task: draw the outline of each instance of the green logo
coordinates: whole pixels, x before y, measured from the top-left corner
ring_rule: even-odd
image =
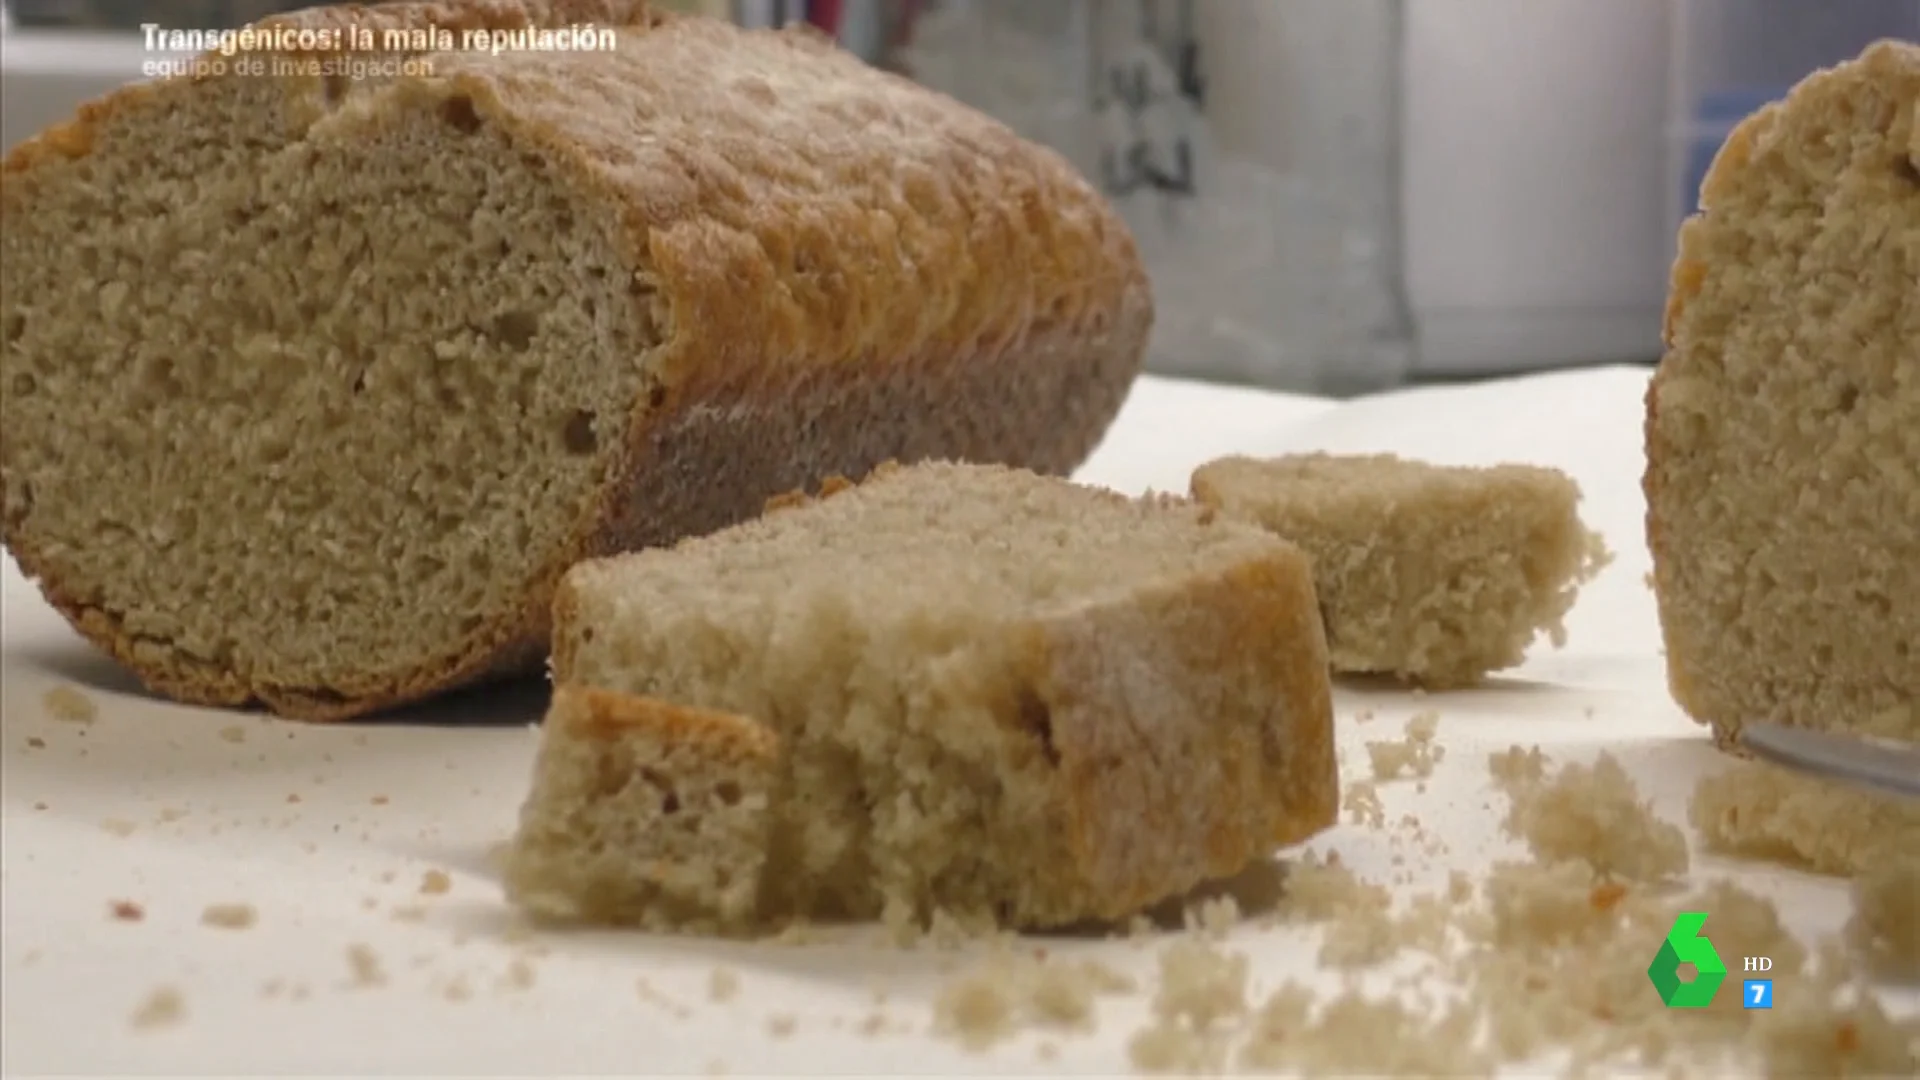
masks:
[[[1719,986],[1726,977],[1726,970],[1711,942],[1700,933],[1708,917],[1706,913],[1680,913],[1647,971],[1663,1003],[1670,1008],[1705,1008],[1711,1003]],[[1693,982],[1684,982],[1678,977],[1681,964],[1693,964],[1696,974]]]

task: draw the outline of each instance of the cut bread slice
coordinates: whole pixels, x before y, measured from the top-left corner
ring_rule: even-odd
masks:
[[[1249,520],[1298,545],[1311,556],[1333,668],[1343,674],[1385,674],[1437,689],[1472,684],[1488,673],[1521,664],[1529,645],[1544,632],[1557,647],[1565,642],[1562,621],[1583,586],[1609,559],[1602,539],[1584,526],[1578,514],[1579,486],[1556,470],[1517,464],[1483,468],[1441,466],[1387,455],[1306,454],[1268,459],[1232,457],[1205,464],[1192,475],[1192,492],[1201,502],[1230,516]]]
[[[584,563],[565,576],[555,608],[555,683],[594,688],[608,722],[551,724],[516,841],[511,896],[547,912],[654,926],[688,921],[649,877],[675,861],[691,825],[649,829],[663,811],[618,780],[644,745],[649,760],[685,760],[667,782],[707,791],[721,775],[770,796],[770,848],[764,857],[736,845],[714,853],[737,875],[760,869],[758,921],[822,915],[924,922],[935,913],[1027,927],[1121,918],[1314,834],[1335,821],[1337,788],[1325,646],[1306,557],[1289,544],[1174,497],[1137,500],[1013,469],[945,463],[883,469],[859,486],[829,485],[829,497],[783,501],[762,518],[676,547]],[[720,750],[744,743],[757,723],[774,758],[742,766]],[[696,729],[673,717],[701,714],[696,757],[669,756]],[[709,917],[728,907],[717,890],[703,906]],[[580,708],[563,688],[557,718]]]
[[[1647,390],[1646,526],[1672,695],[1727,747],[1750,720],[1920,740],[1920,45],[1885,41],[1852,62],[1809,76],[1780,103],[1760,111],[1735,128],[1704,179],[1700,212],[1682,226],[1666,311],[1666,353]]]

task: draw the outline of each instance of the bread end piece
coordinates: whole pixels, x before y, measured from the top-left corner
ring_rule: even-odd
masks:
[[[1529,645],[1543,632],[1556,646],[1565,643],[1562,622],[1579,592],[1611,559],[1602,540],[1578,516],[1579,486],[1556,470],[1516,464],[1482,468],[1440,466],[1388,455],[1303,454],[1269,459],[1230,457],[1202,465],[1191,478],[1193,496],[1224,514],[1252,522],[1301,547],[1310,555],[1333,669],[1340,674],[1385,674],[1434,689],[1469,685],[1491,672],[1520,664]]]
[[[780,740],[770,729],[747,717],[695,709],[589,687],[555,686],[528,798],[505,862],[507,898],[535,915],[564,921],[633,922],[656,929],[696,924],[720,932],[751,925],[772,840],[771,811],[779,770]]]
[[[555,678],[765,719],[782,742],[763,918],[848,917],[923,923],[937,913],[1028,928],[1123,918],[1321,831],[1336,820],[1338,791],[1325,646],[1305,555],[1250,526],[1216,521],[1186,499],[1136,500],[1016,470],[944,464],[887,469],[823,498],[785,501],[765,518],[664,549],[586,563],[567,575],[556,604]],[[547,786],[534,799],[580,793]]]
[[[616,47],[588,52],[450,50],[388,78],[321,73],[333,53],[273,55],[294,74],[165,79],[124,87],[5,156],[0,180],[0,536],[59,613],[158,692],[199,705],[250,705],[316,721],[361,715],[536,666],[547,644],[553,587],[578,559],[673,541],[751,517],[768,496],[834,470],[857,474],[883,458],[961,457],[1066,473],[1087,456],[1117,412],[1144,356],[1153,311],[1149,284],[1130,235],[1110,206],[1065,160],[983,116],[804,34],[745,31],[717,19],[652,19],[638,0],[426,0],[310,9],[266,20],[280,30],[619,27]]]
[[[1730,747],[1744,723],[1757,721],[1910,738],[1920,737],[1920,380],[1920,313],[1915,278],[1920,229],[1920,45],[1882,41],[1852,61],[1806,78],[1784,99],[1738,124],[1703,180],[1700,211],[1681,227],[1664,322],[1666,353],[1646,392],[1646,532],[1673,695],[1685,711]]]

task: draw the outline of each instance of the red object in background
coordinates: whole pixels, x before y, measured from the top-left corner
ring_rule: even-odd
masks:
[[[838,39],[842,17],[843,0],[810,0],[807,4],[807,21],[829,36]]]

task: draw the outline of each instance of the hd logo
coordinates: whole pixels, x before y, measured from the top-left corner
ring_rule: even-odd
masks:
[[[1727,971],[1712,943],[1701,931],[1708,917],[1706,913],[1689,912],[1679,914],[1647,971],[1663,1003],[1670,1008],[1704,1008],[1711,1004],[1719,987],[1726,977]],[[1692,964],[1696,974],[1691,982],[1682,981],[1679,968],[1684,964]]]

